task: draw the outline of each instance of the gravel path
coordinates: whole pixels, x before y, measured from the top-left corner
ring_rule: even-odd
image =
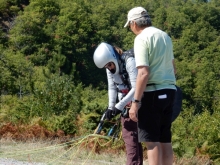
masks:
[[[0,158],[0,165],[46,165],[42,163],[36,163],[32,162],[32,163],[27,162],[19,161],[12,159]]]

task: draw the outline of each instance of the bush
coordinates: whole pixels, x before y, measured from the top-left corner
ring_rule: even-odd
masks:
[[[173,124],[172,130],[173,134],[172,140],[173,142],[173,148],[175,153],[180,157],[191,157],[195,155],[207,155],[212,159],[218,161],[216,160],[220,158],[219,152],[220,144],[220,136],[219,132],[220,128],[219,117],[220,119],[220,114],[219,112],[215,112],[211,115],[210,112],[206,111],[198,115],[193,115],[193,110],[190,111],[182,113]]]
[[[23,123],[27,124],[31,122],[37,118],[41,118],[37,122],[41,121],[41,125],[44,125],[48,130],[56,131],[62,129],[66,134],[70,134],[75,133],[77,129],[76,126],[76,120],[79,113],[81,109],[82,104],[81,99],[81,91],[83,90],[81,84],[75,85],[71,78],[68,76],[51,75],[51,77],[47,79],[44,85],[41,89],[35,89],[33,94],[26,96],[21,99],[17,99],[16,107],[8,112],[7,113],[11,117],[6,119],[10,122],[17,123]]]
[[[79,132],[82,132],[80,133],[85,134],[85,132],[89,133],[93,132],[96,128],[104,111],[105,111],[108,105],[108,94],[107,90],[99,90],[95,88],[91,88],[93,87],[91,86],[84,88],[82,95],[82,103],[83,103],[81,112],[80,113],[80,117],[77,124],[81,126]]]
[[[19,98],[17,96],[5,95],[1,95],[0,98],[0,121],[1,125],[6,124],[4,123],[10,122],[14,123],[14,122],[18,121],[18,119],[20,115],[18,114],[19,112],[18,113],[16,109],[19,105],[18,102]]]

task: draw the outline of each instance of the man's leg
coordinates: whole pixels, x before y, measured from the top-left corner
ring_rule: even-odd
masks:
[[[146,142],[148,158],[149,165],[172,165],[173,163],[173,152],[171,143],[167,143],[151,142]]]
[[[166,165],[172,165],[173,163],[173,151],[171,143],[159,143],[161,144],[162,156],[162,161],[163,163],[161,164]]]
[[[146,142],[147,152],[148,157],[148,161],[149,165],[162,165],[162,155],[161,146],[159,142]]]

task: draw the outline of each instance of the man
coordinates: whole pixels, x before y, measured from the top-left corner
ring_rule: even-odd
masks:
[[[134,42],[134,50],[136,65],[138,72],[136,83],[136,88],[129,115],[132,120],[138,122],[138,132],[139,142],[146,142],[148,158],[149,165],[172,165],[173,159],[173,152],[171,142],[171,128],[172,108],[176,89],[175,84],[176,83],[173,62],[173,51],[171,38],[164,32],[152,26],[150,18],[146,10],[142,7],[135,7],[128,12],[127,21],[124,27],[130,27],[131,31],[136,35]],[[141,104],[140,110],[139,107],[140,102]]]
[[[108,44],[103,42],[96,49],[93,56],[94,62],[98,68],[106,68],[107,77],[108,81],[108,90],[109,102],[108,109],[105,114],[107,120],[111,120],[115,116],[121,113],[125,108],[129,106],[134,95],[136,78],[137,76],[137,71],[133,54],[133,50],[131,50],[124,52],[118,47],[114,47]],[[138,141],[137,123],[131,120],[126,114],[122,114],[121,120],[122,126],[122,137],[125,143],[126,151],[127,158],[126,165],[143,165],[143,152],[142,145]],[[116,103],[117,97],[119,101]]]

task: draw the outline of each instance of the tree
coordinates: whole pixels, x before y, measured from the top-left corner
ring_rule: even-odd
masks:
[[[23,54],[22,54],[18,52],[16,53],[10,50],[5,50],[2,46],[0,49],[1,50],[0,59],[1,74],[0,75],[0,87],[1,91],[5,91],[9,94],[16,94],[22,97],[22,95],[26,94],[30,92],[33,85],[33,78],[32,80],[33,72],[33,65],[24,58]]]
[[[20,13],[15,22],[15,26],[13,28],[10,32],[10,46],[13,50],[22,52],[36,65],[43,65],[47,64],[47,62],[51,57],[51,51],[50,51],[53,47],[52,41],[51,39],[54,35],[55,26],[57,19],[57,15],[59,15],[59,5],[55,1],[51,0],[35,0],[26,7],[24,12]]]

